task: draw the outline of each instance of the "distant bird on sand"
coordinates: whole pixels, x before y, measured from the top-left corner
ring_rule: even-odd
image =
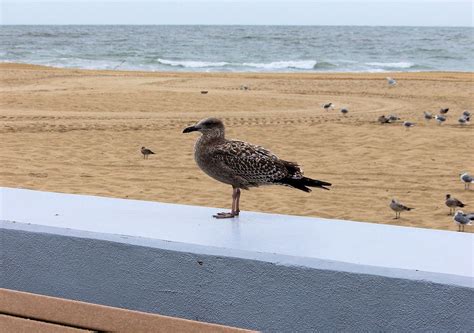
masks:
[[[387,77],[386,79],[389,86],[392,87],[397,85],[397,81],[394,79],[390,77]]]
[[[390,121],[388,122],[394,122],[402,119],[396,115],[392,114],[391,114],[386,118]]]
[[[156,154],[154,152],[149,149],[145,148],[146,147],[141,147],[141,153],[143,154],[143,158],[146,159],[148,159],[148,156],[152,154]]]
[[[390,120],[384,115],[380,115],[382,116],[378,117],[377,121],[382,124],[389,123],[390,123]]]
[[[436,115],[435,118],[435,119],[438,123],[438,125],[440,125],[446,121],[446,117],[440,115]]]
[[[395,219],[399,219],[402,211],[409,211],[415,208],[412,208],[408,207],[394,199],[392,199],[390,204],[390,208],[394,211],[395,211],[396,215]]]
[[[458,225],[458,231],[460,231],[464,232],[464,229],[465,225],[471,225],[474,221],[474,213],[466,213],[466,214],[459,210],[460,211],[456,211],[455,215],[453,217],[454,222]]]
[[[459,118],[458,121],[458,122],[461,126],[469,124],[470,119],[469,117],[465,117],[463,116]]]
[[[327,103],[323,105],[324,110],[327,111],[330,109],[334,109],[334,104],[330,102],[331,103]]]
[[[447,114],[449,110],[449,108],[441,108],[439,112],[441,114]]]
[[[347,108],[341,108],[340,112],[345,116],[346,115],[350,112],[349,111]]]
[[[424,111],[424,118],[425,120],[429,120],[433,119],[433,115],[431,113]]]
[[[473,184],[474,182],[474,178],[466,172],[460,174],[460,178],[464,185],[465,190],[469,190],[470,186],[470,184]]]
[[[405,121],[404,120],[403,125],[407,130],[410,128],[415,126],[415,123],[409,122],[410,121]]]
[[[469,111],[465,110],[462,115],[465,117],[470,117],[471,115],[471,113]]]
[[[195,160],[199,167],[209,176],[233,187],[232,202],[232,208],[230,212],[218,213],[214,218],[232,218],[238,216],[240,211],[239,203],[241,190],[264,185],[283,185],[291,187],[307,192],[311,192],[310,186],[328,190],[331,183],[313,179],[303,176],[303,171],[297,163],[283,160],[264,148],[243,141],[229,140],[225,138],[225,128],[223,122],[216,118],[206,118],[193,125],[184,129],[183,133],[198,131],[202,134],[195,144],[194,151]]]
[[[465,207],[466,205],[459,200],[453,197],[452,198],[450,194],[447,194],[445,204],[450,208],[450,212],[449,215],[453,215],[456,208],[460,207],[461,208]]]

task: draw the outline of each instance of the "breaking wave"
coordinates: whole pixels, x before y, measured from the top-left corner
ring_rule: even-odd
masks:
[[[157,62],[163,65],[174,66],[172,67],[194,68],[219,67],[223,67],[229,64],[230,63],[224,62],[207,62],[203,61],[181,60],[183,61],[177,60],[157,59]]]
[[[245,67],[266,70],[277,70],[294,69],[309,70],[314,69],[317,64],[317,61],[313,60],[282,61],[278,61],[266,63],[249,62],[239,63],[234,63],[222,61],[220,62],[194,61],[196,60],[173,60],[163,59],[159,58],[157,61],[159,64],[176,67],[189,68],[193,68],[198,69],[198,68],[221,67],[232,67],[234,68]]]
[[[395,68],[406,69],[411,68],[415,66],[415,64],[410,62],[369,62],[364,64],[375,67],[390,68]]]
[[[270,70],[287,69],[295,69],[310,70],[315,68],[317,61],[313,60],[300,60],[296,61],[279,61],[267,63],[246,63],[241,64],[245,67],[251,67]]]

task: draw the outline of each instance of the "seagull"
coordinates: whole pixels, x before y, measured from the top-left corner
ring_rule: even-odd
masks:
[[[384,116],[386,115],[380,115],[382,116],[378,117],[377,121],[382,124],[389,123],[390,123],[390,120],[386,117]]]
[[[458,121],[461,126],[468,124],[469,124],[470,119],[469,117],[465,117],[463,116],[459,118]]]
[[[392,199],[390,204],[390,208],[394,211],[395,211],[396,215],[395,219],[399,219],[402,211],[409,211],[415,208],[412,208],[408,207],[403,204],[399,202],[395,199]]]
[[[323,105],[324,110],[327,111],[330,109],[334,109],[334,104],[330,102],[331,103],[327,103]]]
[[[474,220],[474,213],[466,213],[468,214],[463,213],[463,211],[458,210],[453,217],[454,222],[458,225],[458,229],[459,233],[460,231],[464,232],[464,229],[465,225],[471,225]]]
[[[391,114],[386,118],[390,121],[388,122],[394,122],[398,120],[400,120],[400,119],[397,115]]]
[[[474,183],[474,178],[466,172],[465,172],[461,174],[460,173],[460,178],[463,183],[464,181],[464,186],[465,190],[469,190],[471,182],[472,183]]]
[[[458,207],[464,208],[463,207],[467,206],[464,204],[459,200],[453,197],[452,198],[450,194],[447,194],[445,204],[450,208],[450,212],[449,215],[453,215],[454,214],[454,210]]]
[[[472,114],[468,111],[466,109],[463,113],[463,116],[466,117],[470,117],[471,115]]]
[[[446,121],[446,117],[440,115],[436,115],[435,118],[435,119],[438,123],[440,125],[444,122]]]
[[[404,120],[403,125],[407,130],[411,127],[415,126],[415,123],[409,122],[410,121],[405,121]]]
[[[424,118],[425,120],[429,120],[433,119],[433,115],[432,114],[425,111],[424,114]]]
[[[441,113],[439,114],[447,114],[449,110],[449,108],[441,108],[439,112]]]
[[[396,85],[397,85],[397,81],[394,79],[390,77],[386,77],[386,79],[388,83],[389,86],[392,87]]]
[[[344,116],[348,114],[349,110],[346,108],[341,108],[340,112],[341,112]]]
[[[197,164],[207,175],[221,182],[232,186],[233,190],[232,199],[232,208],[230,212],[218,213],[212,217],[219,218],[231,218],[239,216],[240,209],[239,205],[241,190],[264,185],[284,185],[307,192],[311,192],[310,186],[328,190],[331,183],[304,177],[301,167],[296,163],[280,159],[275,155],[265,148],[241,141],[225,139],[225,128],[223,122],[216,118],[206,118],[193,125],[184,129],[183,133],[198,131],[202,134],[195,143],[194,152],[194,157]]]
[[[148,156],[152,154],[156,154],[154,152],[149,149],[145,148],[146,147],[141,147],[141,153],[143,154],[143,158],[146,159],[148,159]]]

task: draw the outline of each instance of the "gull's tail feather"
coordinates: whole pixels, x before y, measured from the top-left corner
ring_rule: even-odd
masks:
[[[307,177],[303,177],[298,179],[290,178],[286,178],[278,181],[279,184],[285,185],[307,192],[311,192],[311,189],[308,187],[315,187],[323,189],[328,190],[327,186],[331,186],[332,184],[324,181],[312,179]]]

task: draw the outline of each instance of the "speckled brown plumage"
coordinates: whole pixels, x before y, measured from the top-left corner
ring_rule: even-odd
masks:
[[[216,145],[211,148],[210,152],[213,156],[214,162],[220,163],[226,167],[230,168],[235,175],[243,179],[246,187],[273,184],[278,181],[287,177],[294,178],[302,178],[303,174],[297,164],[281,160],[265,148],[240,141],[229,140],[221,144]]]

